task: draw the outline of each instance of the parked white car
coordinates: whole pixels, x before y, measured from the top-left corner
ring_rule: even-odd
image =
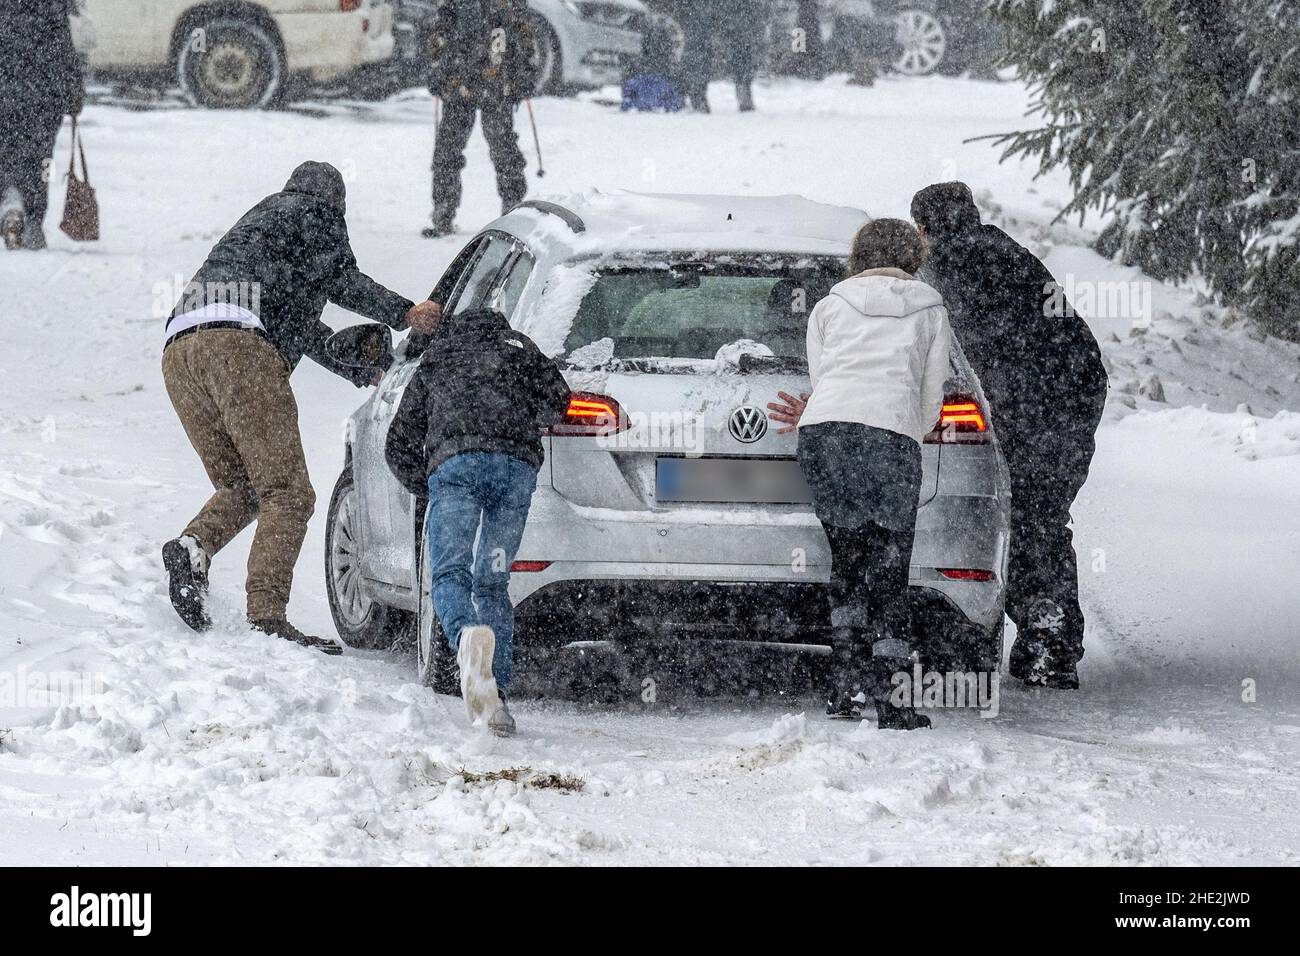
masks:
[[[197,105],[220,108],[264,107],[274,102],[292,76],[303,75],[317,82],[337,79],[364,65],[389,59],[394,49],[392,8],[379,0],[80,0],[80,15],[72,19],[74,38],[93,72],[103,76],[175,78],[187,98]]]

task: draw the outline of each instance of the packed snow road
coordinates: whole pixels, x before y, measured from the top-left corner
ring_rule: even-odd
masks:
[[[1296,349],[1251,337],[1181,290],[1153,286],[1150,325],[1085,309],[1105,349],[1114,391],[1091,477],[1075,510],[1089,646],[1078,694],[1031,693],[1005,681],[997,718],[941,711],[931,733],[895,734],[824,720],[808,687],[695,697],[669,679],[653,702],[519,702],[520,737],[505,742],[468,730],[458,704],[419,687],[403,654],[352,654],[332,660],[241,628],[244,535],[214,563],[216,631],[200,638],[183,628],[169,606],[157,551],[208,494],[205,478],[166,401],[158,369],[163,313],[217,236],[304,158],[330,160],[350,175],[349,222],[362,267],[406,295],[424,294],[466,237],[423,242],[432,102],[416,97],[367,109],[322,106],[318,116],[89,109],[86,128],[92,175],[104,208],[104,241],[80,248],[55,235],[48,255],[0,255],[0,344],[7,359],[0,422],[0,863],[1134,863],[1300,862],[1300,593],[1293,581],[1300,536],[1300,369]],[[719,86],[714,116],[624,116],[592,102],[539,102],[550,192],[623,187],[669,191],[792,192],[899,216],[918,186],[963,177],[1010,230],[1043,254],[1060,279],[1086,283],[1142,281],[1083,249],[1087,230],[1048,226],[1065,189],[965,138],[1020,127],[1026,94],[1016,84],[889,80],[872,90],[788,82],[761,90],[759,115],[733,115]],[[313,481],[323,499],[341,466],[341,424],[362,393],[307,364],[295,376]],[[322,577],[323,507],[319,507],[298,570],[291,615],[304,629],[332,633]],[[461,224],[466,233],[493,216],[495,195],[476,136]]]

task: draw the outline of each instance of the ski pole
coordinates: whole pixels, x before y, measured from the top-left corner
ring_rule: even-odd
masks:
[[[538,178],[542,178],[546,175],[541,152],[540,141],[532,100],[531,98],[526,98],[526,103],[529,116],[538,159]]]

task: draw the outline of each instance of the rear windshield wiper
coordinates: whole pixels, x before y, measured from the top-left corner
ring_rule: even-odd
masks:
[[[782,356],[743,354],[739,358],[738,368],[741,373],[756,372],[808,372],[808,366],[807,359],[796,356]]]

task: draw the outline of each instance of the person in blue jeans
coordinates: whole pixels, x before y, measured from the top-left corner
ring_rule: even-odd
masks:
[[[565,418],[571,391],[555,364],[525,335],[512,329],[500,312],[483,310],[443,316],[407,388],[386,441],[386,460],[400,482],[416,496],[429,495],[428,540],[432,603],[448,643],[456,653],[462,694],[471,723],[486,723],[493,734],[513,735],[516,725],[503,697],[511,679],[514,614],[508,591],[510,569],[521,542],[544,453],[540,433]]]

